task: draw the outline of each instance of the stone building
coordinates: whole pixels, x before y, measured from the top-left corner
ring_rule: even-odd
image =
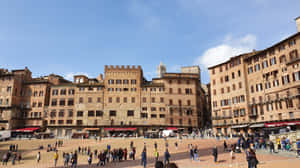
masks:
[[[203,116],[207,113],[204,109],[206,100],[204,91],[201,86],[200,79],[200,68],[195,66],[189,67],[184,67],[180,73],[170,73],[166,71],[166,66],[161,64],[158,70],[158,77],[148,81],[144,78],[141,66],[105,66],[104,75],[100,74],[97,78],[89,78],[84,75],[76,75],[73,82],[68,81],[60,76],[54,74],[37,78],[31,78],[31,72],[26,68],[23,70],[13,70],[11,73],[6,70],[1,70],[0,77],[1,94],[0,95],[0,125],[2,129],[10,129],[27,128],[31,127],[38,128],[42,131],[50,132],[60,137],[71,136],[75,133],[87,133],[91,135],[104,135],[113,134],[117,132],[144,134],[148,132],[157,132],[163,129],[172,129],[184,132],[189,132],[204,127]]]
[[[300,121],[300,67],[299,69],[300,32],[297,33],[261,51],[255,51],[237,56],[231,58],[227,61],[209,68],[211,81],[212,111],[213,126],[215,133],[225,134],[234,134],[240,132],[261,132],[280,131],[288,126],[294,129],[299,129]],[[296,18],[297,24],[299,30],[299,18]]]

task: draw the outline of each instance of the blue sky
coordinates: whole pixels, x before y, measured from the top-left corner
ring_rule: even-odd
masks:
[[[6,68],[11,69],[29,67],[35,77],[54,73],[70,78],[74,74],[86,74],[90,77],[95,77],[104,71],[104,65],[142,65],[145,77],[149,80],[156,75],[156,69],[161,60],[167,67],[167,72],[178,72],[180,66],[200,65],[202,72],[202,79],[203,83],[209,82],[209,76],[206,67],[221,62],[234,55],[254,49],[263,49],[296,32],[296,24],[294,20],[299,15],[300,0],[250,0],[246,1],[236,0],[226,1],[206,0],[90,0],[86,1],[68,0],[2,0],[0,4],[0,68]]]

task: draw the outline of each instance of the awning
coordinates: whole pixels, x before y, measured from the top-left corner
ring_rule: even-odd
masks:
[[[17,129],[13,131],[15,132],[33,132],[41,128],[37,127],[33,127],[31,128],[27,128]]]
[[[232,126],[230,127],[234,129],[237,128],[243,128],[248,127],[248,124],[243,124],[245,125],[238,125]]]
[[[105,131],[134,131],[137,129],[135,128],[104,128]]]
[[[268,128],[270,127],[274,127],[289,126],[296,125],[300,125],[300,121],[289,121],[285,122],[279,122],[269,123],[265,123],[264,126]]]
[[[174,127],[167,127],[167,130],[178,130],[178,128]]]
[[[265,124],[264,123],[260,123],[258,124],[253,124],[250,126],[248,127],[253,128],[257,128],[264,127]]]
[[[100,128],[84,128],[85,131],[96,131],[100,130]]]

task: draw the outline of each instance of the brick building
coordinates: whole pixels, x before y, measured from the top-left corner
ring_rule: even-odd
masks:
[[[300,70],[299,66],[300,62],[299,52],[300,48],[300,37],[299,26],[300,18],[296,19],[298,29],[297,33],[261,51],[255,51],[248,53],[239,55],[231,58],[227,61],[209,68],[211,83],[211,95],[213,127],[215,133],[226,134],[234,134],[238,132],[252,132],[256,131],[260,132],[277,131],[288,126],[299,130],[300,120]]]
[[[47,132],[51,132],[59,137],[66,136],[70,136],[74,133],[80,133],[85,132],[94,135],[105,135],[109,133],[124,131],[142,134],[150,131],[154,132],[164,129],[172,129],[181,130],[187,132],[195,129],[202,128],[205,123],[203,121],[205,102],[205,95],[204,91],[201,87],[200,70],[198,66],[187,67],[183,67],[181,73],[167,73],[165,66],[161,64],[158,68],[158,77],[148,81],[143,77],[143,72],[141,66],[105,66],[104,75],[100,75],[96,78],[89,78],[83,75],[76,75],[73,82],[68,81],[57,75],[51,75],[38,78],[32,78],[31,73],[27,68],[10,72],[6,70],[1,70],[0,77],[1,94],[0,95],[0,122],[2,129],[12,129],[28,127],[38,127]]]

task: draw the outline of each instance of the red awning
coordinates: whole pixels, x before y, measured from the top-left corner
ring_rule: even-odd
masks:
[[[33,132],[41,128],[37,127],[33,127],[31,128],[25,128],[13,130],[16,132]]]
[[[178,130],[178,128],[174,127],[167,127],[167,130]]]
[[[109,131],[134,131],[137,129],[135,128],[104,128],[104,130]]]
[[[264,124],[266,128],[267,127],[276,127],[287,126],[296,125],[300,125],[300,121],[289,121],[287,122],[281,122],[267,123]]]

